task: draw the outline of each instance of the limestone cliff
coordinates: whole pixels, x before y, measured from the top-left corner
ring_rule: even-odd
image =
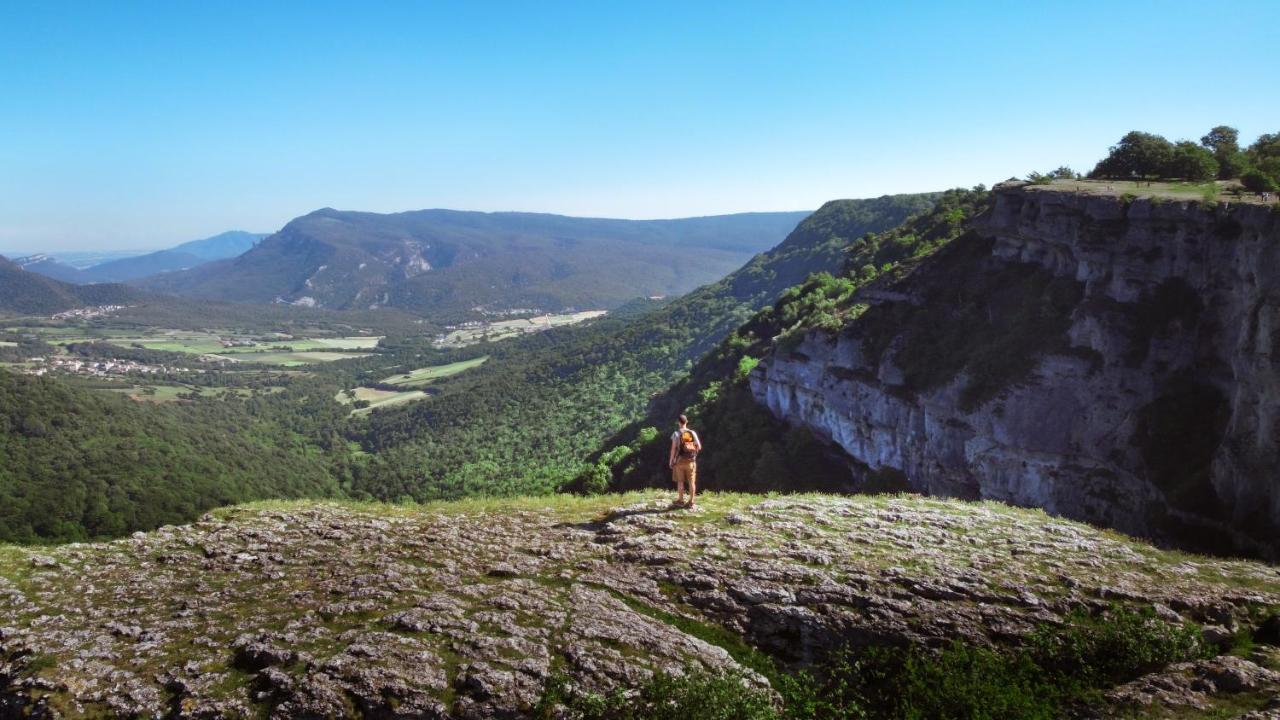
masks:
[[[937,495],[992,498],[1204,549],[1247,552],[1276,557],[1280,549],[1280,452],[1280,372],[1280,214],[1267,205],[1118,197],[1012,184],[996,188],[994,207],[973,222],[969,233],[899,276],[864,289],[859,299],[870,307],[838,333],[811,331],[797,347],[776,350],[750,376],[753,395],[784,420],[808,426],[849,453],[859,481],[901,473],[910,488]]]

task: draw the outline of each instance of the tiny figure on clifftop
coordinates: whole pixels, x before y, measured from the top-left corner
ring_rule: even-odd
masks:
[[[703,447],[697,433],[688,427],[687,417],[683,414],[678,417],[678,429],[672,434],[669,458],[669,463],[677,489],[676,506],[682,506],[692,509],[696,508],[696,478],[697,474],[696,457]],[[688,484],[688,501],[683,500]]]

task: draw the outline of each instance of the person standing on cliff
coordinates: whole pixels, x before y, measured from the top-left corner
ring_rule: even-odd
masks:
[[[696,509],[696,483],[697,475],[696,458],[703,447],[697,433],[688,427],[688,418],[682,414],[678,418],[678,428],[672,435],[669,456],[669,463],[677,489],[676,506],[682,506],[692,509]],[[687,484],[689,498],[687,503],[683,500]]]

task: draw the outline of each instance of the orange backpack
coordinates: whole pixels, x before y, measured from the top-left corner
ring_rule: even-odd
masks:
[[[697,443],[693,432],[687,429],[680,431],[680,455],[682,458],[695,459],[698,453]]]

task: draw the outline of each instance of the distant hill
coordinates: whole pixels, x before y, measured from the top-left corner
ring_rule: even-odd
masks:
[[[117,284],[104,284],[80,286],[56,280],[28,270],[5,258],[0,257],[0,312],[15,314],[36,314],[55,313],[77,307],[107,304],[125,304],[138,299],[144,294],[140,290]]]
[[[236,257],[251,249],[260,241],[270,235],[266,233],[252,233],[241,231],[229,231],[208,238],[186,242],[172,248],[166,252],[181,253],[193,256],[203,261],[215,260]]]
[[[235,257],[250,249],[266,235],[241,231],[230,231],[208,238],[187,242],[166,250],[112,260],[80,269],[45,253],[14,260],[25,269],[65,282],[81,284],[123,282],[157,274],[188,269],[210,261]]]
[[[434,210],[381,214],[323,209],[294,220],[242,256],[189,270],[143,279],[136,284],[154,290],[200,298],[255,302],[283,302],[340,309],[391,307],[445,315],[466,313],[479,306],[499,310],[514,308],[614,307],[638,296],[680,294],[718,278],[787,235],[808,212],[755,213],[670,220],[645,221],[585,218],[529,213],[492,213]]]
[[[71,283],[82,283],[87,282],[84,278],[84,274],[82,270],[60,261],[53,257],[46,254],[37,254],[28,256],[14,258],[11,262],[25,270],[58,280]]]

